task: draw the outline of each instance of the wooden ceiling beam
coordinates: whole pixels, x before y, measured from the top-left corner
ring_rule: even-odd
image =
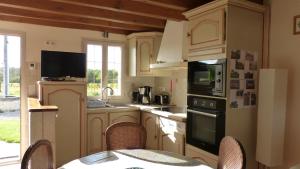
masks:
[[[100,0],[102,1],[96,0],[53,0],[51,1],[59,2],[76,5],[104,9],[123,13],[127,13],[137,15],[155,18],[162,19],[183,20],[186,18],[182,15],[182,11],[165,7],[149,4],[147,4],[139,2],[132,0]]]
[[[158,6],[163,7],[179,10],[184,11],[197,7],[199,4],[203,4],[204,3],[200,1],[202,0],[132,0],[135,1],[144,3]]]
[[[149,27],[156,28],[164,28],[165,24],[165,20],[135,15],[126,13],[122,13],[109,10],[102,9],[89,7],[85,6],[81,6],[50,1],[51,0],[43,0],[42,2],[39,0],[1,0],[0,2],[1,6],[4,6],[30,10],[34,12],[45,12],[59,14],[65,14],[63,15],[82,17],[94,19],[100,19],[114,22],[130,24]]]
[[[55,27],[68,28],[78,29],[85,30],[91,30],[105,32],[115,33],[122,34],[126,34],[126,35],[133,32],[131,31],[122,30],[118,29],[110,28],[105,27],[88,25],[82,24],[65,22],[55,21],[48,19],[35,18],[31,17],[19,16],[7,14],[0,13],[0,20],[7,21],[22,23],[25,23],[38,25],[51,26]]]
[[[29,10],[3,6],[2,7],[0,3],[0,12],[4,14],[8,14],[12,15],[29,17],[34,18],[45,19],[49,19],[55,21],[61,21],[71,23],[79,24],[83,24],[93,26],[100,26],[109,28],[126,30],[137,31],[139,31],[148,30],[152,28],[147,27],[134,25],[119,23],[104,20],[85,18],[81,17],[67,16],[60,14],[56,14],[43,12],[35,13]],[[155,29],[158,31],[163,31],[163,29]]]

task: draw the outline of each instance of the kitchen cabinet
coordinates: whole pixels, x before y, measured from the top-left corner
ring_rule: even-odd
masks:
[[[106,113],[96,113],[94,114],[88,114],[87,123],[88,124],[87,129],[88,129],[87,134],[87,150],[88,154],[90,154],[106,150],[106,144],[105,133],[106,129],[108,126],[108,114]]]
[[[154,32],[149,32],[145,33],[134,33],[128,36],[129,52],[129,75],[132,76],[152,76],[153,72],[150,68],[150,64],[156,63],[156,60],[161,41],[162,35],[162,33]]]
[[[56,146],[54,147],[56,154],[56,166],[58,167],[70,161],[78,158],[85,155],[86,148],[85,145],[85,136],[86,106],[86,82],[62,82],[38,81],[39,89],[39,100],[45,105],[55,105],[58,107],[57,116],[55,120],[55,140]]]
[[[139,125],[140,121],[140,112],[138,111],[127,111],[123,112],[119,112],[111,113],[109,115],[109,120],[110,118],[109,123],[110,125],[115,123],[122,122],[129,122],[138,123]]]
[[[159,117],[160,132],[159,137],[159,149],[162,150],[176,153],[184,155],[185,135],[185,124],[181,122],[179,122],[165,118],[161,117]]]
[[[196,50],[200,50],[206,47],[210,47],[224,44],[225,40],[225,10],[226,9],[222,8],[214,11],[205,12],[191,17],[188,17],[189,22],[188,23],[188,31],[187,35],[188,41],[188,50],[191,52]]]
[[[202,163],[207,165],[213,168],[217,168],[218,158],[218,157],[214,155],[202,150],[190,145],[186,144],[185,147],[185,155],[194,159],[201,161]]]
[[[142,112],[141,118],[142,120],[142,125],[146,128],[147,134],[146,149],[157,149],[171,152],[178,153],[184,155],[185,135],[185,123],[173,120],[159,116],[158,115],[147,112]]]
[[[158,143],[159,131],[159,127],[158,116],[154,114],[146,112],[142,112],[141,116],[142,124],[145,128],[147,132],[146,149],[152,149],[157,150],[158,148]]]
[[[100,108],[98,111],[93,110],[93,112],[89,112],[87,116],[87,143],[86,148],[87,146],[87,154],[90,154],[106,150],[106,143],[105,132],[108,126],[115,123],[122,122],[127,122],[140,123],[140,112],[138,111],[127,111],[127,110],[115,112],[111,112],[106,110],[102,111]],[[112,107],[112,111],[114,111],[113,109]]]

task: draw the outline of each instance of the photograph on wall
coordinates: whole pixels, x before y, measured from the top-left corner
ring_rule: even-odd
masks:
[[[258,54],[255,52],[248,51],[238,49],[238,50],[231,50],[230,63],[230,104],[231,108],[245,108],[252,107],[256,106],[256,93],[257,89],[256,84],[257,80],[258,64],[257,65]]]
[[[300,15],[296,16],[294,18],[294,29],[293,27],[294,31],[295,36],[296,34],[300,34]]]

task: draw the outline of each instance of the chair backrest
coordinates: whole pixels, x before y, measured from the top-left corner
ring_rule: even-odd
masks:
[[[245,169],[246,167],[246,157],[245,152],[242,146],[239,141],[232,137],[228,136],[227,136],[223,138],[220,144],[219,152],[218,169]]]
[[[46,169],[54,169],[53,166],[53,153],[50,141],[46,140],[38,140],[33,144],[29,146],[24,155],[21,162],[21,169],[28,169],[28,165],[31,158],[35,151],[36,152],[39,148],[43,148],[45,147],[46,149],[48,161],[48,168]]]
[[[146,130],[142,125],[134,123],[128,122],[119,122],[121,123],[117,123],[110,125],[106,130],[106,134],[105,132],[106,137],[106,141],[107,147],[108,150],[125,149],[144,149],[146,144]]]

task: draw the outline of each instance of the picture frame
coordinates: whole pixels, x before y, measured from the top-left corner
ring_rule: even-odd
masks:
[[[300,15],[298,15],[294,17],[294,35],[300,34]]]

